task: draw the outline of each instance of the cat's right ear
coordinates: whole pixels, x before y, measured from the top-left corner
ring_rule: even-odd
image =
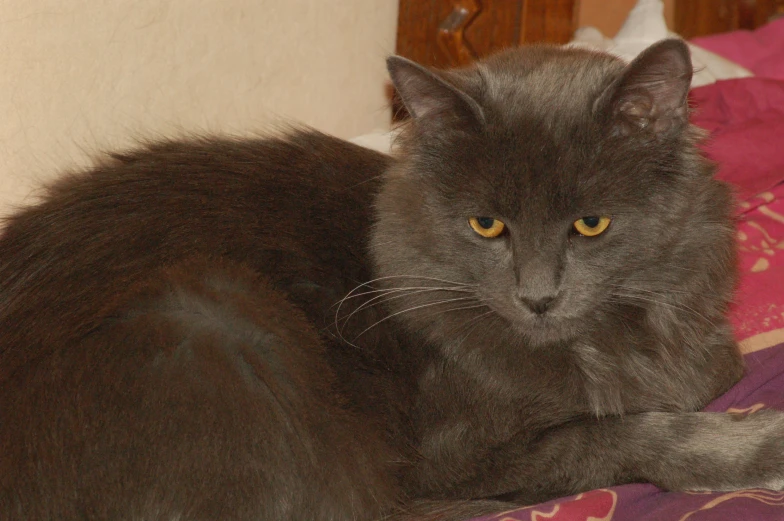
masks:
[[[416,120],[444,123],[448,121],[462,121],[474,124],[482,124],[484,120],[483,110],[473,98],[459,88],[432,71],[414,62],[399,56],[392,56],[387,59],[387,66],[392,82],[409,114]]]
[[[688,104],[687,97],[692,77],[692,66],[689,49],[685,43],[678,39],[666,39],[651,45],[629,64],[624,71],[605,91],[596,102],[594,110],[611,120],[615,130],[625,135],[643,132],[658,137],[664,137],[680,131],[688,124]]]

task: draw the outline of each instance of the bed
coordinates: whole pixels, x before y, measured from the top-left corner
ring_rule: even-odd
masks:
[[[743,414],[765,408],[784,409],[784,17],[784,0],[675,0],[669,32],[663,18],[663,4],[658,0],[640,0],[616,38],[608,38],[595,29],[585,28],[575,32],[577,2],[560,0],[481,2],[469,0],[414,2],[401,1],[397,52],[425,63],[438,66],[462,64],[503,46],[540,41],[578,45],[608,50],[628,59],[658,38],[679,35],[688,40],[698,69],[690,96],[694,108],[692,122],[711,133],[704,145],[705,153],[719,164],[719,177],[733,184],[737,190],[738,240],[742,278],[730,315],[747,365],[747,374],[736,386],[706,407],[710,411],[729,411]],[[756,489],[722,493],[672,493],[643,483],[592,491],[478,519],[506,521],[599,521],[784,519],[784,492]],[[503,20],[496,29],[491,31],[493,21]],[[426,32],[412,37],[411,31]],[[472,24],[479,24],[472,33]]]

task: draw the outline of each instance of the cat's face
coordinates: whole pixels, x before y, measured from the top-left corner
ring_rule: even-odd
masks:
[[[423,103],[408,101],[417,119],[404,137],[400,164],[390,173],[377,203],[378,219],[373,247],[382,285],[396,290],[387,305],[414,329],[457,335],[484,329],[513,331],[534,346],[569,340],[587,332],[595,334],[619,313],[620,305],[632,303],[635,310],[693,284],[689,260],[711,246],[704,238],[719,235],[722,249],[731,233],[726,218],[728,198],[723,187],[710,179],[710,169],[698,160],[685,118],[685,92],[689,80],[678,75],[691,66],[678,47],[664,58],[654,54],[651,64],[633,65],[647,74],[665,59],[672,60],[663,72],[678,85],[652,97],[640,92],[636,77],[610,84],[624,75],[624,68],[612,59],[580,52],[549,49],[516,62],[513,54],[497,57],[463,82],[453,97],[430,86]],[[694,200],[713,199],[719,211]],[[673,107],[661,114],[653,111],[668,104]],[[446,76],[451,85],[462,80]]]

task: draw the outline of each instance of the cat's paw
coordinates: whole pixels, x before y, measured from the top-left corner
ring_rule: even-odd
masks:
[[[751,467],[748,472],[753,476],[755,475],[759,481],[755,488],[764,488],[774,490],[784,490],[784,412],[773,410],[767,410],[763,409],[740,419],[739,422],[745,423],[752,434],[746,442],[750,451],[754,452]],[[742,447],[745,441],[742,439],[738,441]]]
[[[751,488],[761,488],[775,490],[784,490],[784,412],[764,409],[750,414],[705,414],[704,418],[712,425],[703,424],[690,435],[684,446],[686,459],[692,464],[692,473],[698,485],[686,487],[690,490],[713,491],[727,491]]]

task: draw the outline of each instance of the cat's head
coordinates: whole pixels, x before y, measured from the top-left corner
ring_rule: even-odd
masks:
[[[414,330],[423,331],[436,340],[447,334],[457,338],[471,331],[512,331],[532,346],[566,341],[606,326],[614,318],[621,321],[654,309],[684,311],[693,299],[681,293],[713,291],[700,315],[721,316],[733,286],[731,199],[725,186],[712,179],[713,170],[696,151],[697,131],[689,126],[687,97],[692,71],[688,47],[679,40],[668,40],[650,47],[628,66],[610,55],[550,46],[537,46],[506,51],[462,70],[432,71],[396,56],[388,61],[391,78],[412,118],[400,136],[397,164],[388,172],[378,200],[372,251],[382,287],[393,290],[385,298],[390,313]]]

